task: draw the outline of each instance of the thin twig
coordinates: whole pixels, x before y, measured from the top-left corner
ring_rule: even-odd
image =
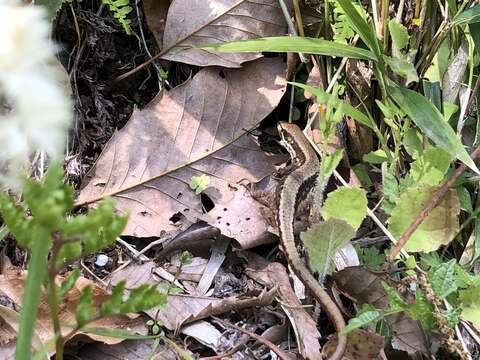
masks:
[[[432,196],[421,212],[404,232],[399,239],[397,244],[390,252],[387,258],[389,261],[393,261],[404,246],[408,240],[433,209],[438,205],[455,182],[466,169],[467,165],[462,162],[450,178],[440,186],[436,192]],[[480,155],[480,145],[470,155],[473,160]]]
[[[248,335],[260,343],[264,345],[274,352],[282,360],[292,360],[292,357],[284,351],[268,340],[254,333],[228,322],[214,316],[210,316],[214,319],[219,322],[240,332]]]

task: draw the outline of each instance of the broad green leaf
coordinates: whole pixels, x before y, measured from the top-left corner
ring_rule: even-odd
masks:
[[[456,263],[455,259],[453,259],[436,267],[432,269],[428,272],[428,276],[429,282],[435,292],[440,298],[444,299],[450,294],[457,291],[456,274],[455,275],[456,267]]]
[[[384,150],[380,149],[377,150],[373,151],[372,151],[364,155],[363,156],[363,161],[373,164],[380,164],[389,160]]]
[[[337,0],[337,2],[341,7],[344,11],[350,24],[356,31],[362,40],[377,57],[380,57],[381,53],[380,46],[373,29],[365,20],[353,5],[351,0]]]
[[[144,284],[130,291],[129,297],[118,307],[118,313],[121,314],[134,313],[147,310],[157,306],[165,305],[166,301],[166,294],[158,291],[156,285],[150,285]]]
[[[389,21],[388,25],[393,44],[397,50],[401,50],[405,48],[408,44],[409,40],[409,35],[407,30],[403,25],[396,21],[396,20],[393,19]]]
[[[377,248],[373,246],[362,248],[355,246],[356,251],[360,258],[362,263],[370,270],[375,271],[380,271],[385,263],[386,259],[386,255],[381,253]]]
[[[449,153],[439,148],[431,147],[424,151],[422,155],[415,160],[411,166],[410,175],[417,185],[426,185],[435,186],[441,183],[450,165],[452,158]]]
[[[435,81],[433,82],[426,79],[422,79],[423,89],[423,93],[426,98],[440,111],[442,111],[442,96],[440,83],[439,81]]]
[[[405,148],[407,152],[413,159],[417,159],[424,151],[423,146],[423,138],[419,131],[413,128],[411,128],[405,132],[402,143]]]
[[[358,229],[366,215],[367,211],[367,199],[364,190],[358,188],[348,187],[342,187],[330,193],[329,193],[322,210],[322,215],[325,220],[334,219],[340,219],[345,221],[355,229]]]
[[[480,23],[480,5],[476,5],[458,14],[454,17],[452,21],[452,25],[456,26],[466,24]]]
[[[76,310],[76,319],[78,327],[82,327],[93,319],[96,310],[93,304],[92,293],[92,289],[90,286],[86,286],[82,290]]]
[[[368,190],[373,184],[371,180],[367,171],[366,166],[365,164],[360,163],[353,166],[352,169],[359,180],[363,188],[364,188]]]
[[[438,253],[434,252],[430,252],[432,253],[423,254],[421,257],[421,261],[420,261],[422,268],[426,270],[440,266],[442,263],[442,261]]]
[[[322,278],[334,270],[332,259],[335,253],[344,246],[352,239],[355,234],[355,230],[346,221],[335,219],[329,219],[326,222],[315,224],[305,232],[301,233],[300,236],[309,254],[310,264],[313,269],[319,272]]]
[[[419,80],[417,72],[413,64],[405,60],[401,59],[397,59],[385,56],[384,57],[385,61],[393,72],[398,75],[405,79],[406,79],[406,86],[413,82],[418,82]]]
[[[195,194],[198,195],[207,188],[210,183],[210,177],[204,174],[200,175],[202,176],[192,176],[190,181],[189,184],[190,188],[195,191]]]
[[[464,186],[460,186],[456,188],[459,199],[460,205],[463,210],[469,213],[473,213],[472,201],[469,190]]]
[[[422,131],[428,138],[432,140],[435,144],[463,162],[475,172],[479,173],[478,169],[449,124],[445,122],[441,114],[425,97],[414,91],[405,88],[395,87],[388,87],[389,94],[398,105],[412,120]]]
[[[453,239],[459,229],[458,216],[460,209],[459,201],[455,190],[450,190],[445,197],[435,209],[431,211],[427,217],[412,235],[403,248],[409,252],[429,252],[437,250],[440,246],[449,244]],[[388,221],[390,230],[395,237],[399,238],[421,211],[430,199],[436,188],[428,187],[411,187],[402,193]]]
[[[353,318],[349,320],[348,324],[345,327],[339,334],[344,336],[353,330],[358,328],[367,326],[375,323],[382,319],[383,313],[377,310],[368,311],[364,312]]]
[[[358,122],[372,129],[376,128],[375,127],[370,118],[354,107],[347,103],[340,100],[337,96],[327,93],[321,89],[310,86],[304,84],[293,82],[288,83],[306,90],[312,94],[315,95],[319,104],[327,104],[332,97],[337,101],[336,109],[341,105],[343,112]]]
[[[377,60],[376,55],[367,50],[331,41],[316,38],[300,37],[292,37],[286,36],[284,37],[269,37],[250,40],[246,40],[231,42],[210,44],[201,46],[201,48],[210,49],[221,52],[296,52],[329,56],[342,57],[369,60]]]

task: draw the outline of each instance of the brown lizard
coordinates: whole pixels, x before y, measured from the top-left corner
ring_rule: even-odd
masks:
[[[335,327],[338,333],[345,327],[345,321],[339,309],[320,283],[316,280],[298,254],[295,244],[293,224],[297,202],[302,186],[317,177],[320,167],[318,158],[314,150],[301,130],[297,125],[283,122],[278,125],[282,145],[286,148],[291,157],[292,169],[285,177],[279,192],[279,204],[277,220],[281,241],[286,257],[294,272],[324,309]],[[330,356],[330,360],[341,360],[346,348],[346,336],[338,336],[338,344],[333,354]]]

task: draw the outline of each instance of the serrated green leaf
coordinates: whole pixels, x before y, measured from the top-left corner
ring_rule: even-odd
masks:
[[[363,161],[366,162],[373,164],[380,164],[389,160],[384,150],[380,149],[374,151],[373,151],[372,151],[364,155],[363,156]]]
[[[118,313],[121,314],[134,313],[147,310],[157,306],[165,305],[166,301],[166,294],[158,291],[156,285],[150,285],[144,284],[130,291],[129,297],[120,305],[118,309]]]
[[[208,186],[210,182],[210,177],[206,175],[202,174],[201,176],[192,176],[189,183],[190,188],[195,191],[195,194],[198,195],[205,190]]]
[[[436,294],[441,298],[444,299],[450,294],[457,291],[456,274],[455,276],[456,263],[455,258],[445,263],[443,263],[436,267],[431,269],[428,273],[428,278],[431,285]]]
[[[452,160],[450,154],[440,148],[430,147],[424,151],[422,155],[415,160],[411,166],[410,175],[413,181],[418,185],[426,185],[435,186],[440,184],[444,178]]]
[[[57,297],[57,303],[61,303],[61,299],[72,289],[79,277],[80,277],[81,273],[79,269],[75,269],[66,277],[58,288],[56,293]]]
[[[451,155],[460,160],[477,173],[480,172],[449,124],[445,122],[441,114],[425,97],[414,91],[405,88],[395,87],[388,87],[389,94],[397,104],[423,132],[431,140],[440,148],[446,151]]]
[[[432,253],[423,254],[420,261],[421,265],[424,270],[428,270],[431,268],[435,268],[441,265],[442,261],[438,253],[434,252],[430,252]]]
[[[77,305],[76,312],[76,319],[78,327],[82,327],[93,319],[96,310],[93,304],[92,295],[92,290],[90,286],[86,286],[82,291]]]
[[[367,213],[367,201],[365,191],[358,188],[342,187],[328,194],[328,196],[322,209],[322,215],[325,220],[336,219],[344,220],[356,230],[361,224]]]
[[[127,281],[123,280],[114,286],[111,294],[107,300],[102,303],[100,310],[100,314],[103,316],[107,316],[120,313],[119,310],[123,300],[123,295],[126,283]]]
[[[295,52],[313,54],[369,60],[377,60],[376,55],[367,50],[331,41],[316,38],[300,37],[293,37],[286,36],[282,37],[269,37],[250,40],[246,40],[223,43],[217,43],[200,46],[200,48],[211,49],[221,52]]]
[[[22,207],[16,204],[14,199],[3,194],[0,194],[0,212],[4,222],[19,244],[19,245],[30,248],[32,245],[32,235],[36,230],[37,225],[34,223],[32,218],[25,218],[25,209]]]
[[[301,233],[300,236],[309,254],[311,268],[320,273],[321,277],[323,277],[332,272],[333,268],[332,263],[332,259],[335,253],[351,240],[355,234],[355,230],[348,223],[343,220],[335,219],[329,219],[326,222],[315,224],[305,232]]]
[[[396,21],[397,20],[391,19],[388,24],[389,30],[392,40],[393,45],[397,50],[401,50],[405,48],[408,44],[409,40],[409,35],[407,30],[403,25]]]
[[[403,298],[399,295],[395,289],[391,287],[386,283],[382,281],[382,285],[386,292],[388,296],[389,304],[390,309],[396,311],[404,310],[408,308],[408,305]]]
[[[319,104],[326,104],[333,99],[334,106],[338,109],[341,105],[344,114],[349,116],[361,124],[366,126],[371,129],[375,128],[375,126],[370,118],[357,109],[351,105],[339,99],[336,95],[330,94],[318,88],[303,84],[294,82],[288,82],[288,83],[308,91],[315,96]]]
[[[460,211],[458,198],[455,190],[450,190],[445,197],[435,209],[431,211],[427,217],[412,235],[403,248],[409,252],[429,252],[437,250],[441,245],[446,245],[452,241],[459,229],[458,219],[457,217]],[[399,238],[421,211],[429,200],[436,189],[429,187],[412,187],[402,193],[388,221],[390,230],[395,237]]]
[[[399,184],[395,175],[395,167],[393,163],[390,167],[387,163],[382,163],[382,181],[384,201],[382,203],[382,207],[385,212],[389,214],[393,211],[400,196]]]
[[[376,247],[370,246],[372,247],[361,248],[356,246],[355,248],[360,258],[362,263],[370,270],[375,271],[379,271],[382,267],[386,260],[386,256],[379,251]]]
[[[382,319],[383,313],[377,310],[368,311],[364,312],[349,320],[349,321],[345,328],[338,334],[344,336],[353,330],[358,328],[367,326],[375,323]]]
[[[462,312],[462,308],[452,308],[454,307],[441,311],[443,315],[447,321],[447,325],[451,328],[453,328],[458,325],[458,324],[460,320],[460,316]]]
[[[433,316],[434,309],[433,305],[429,303],[422,292],[418,288],[415,293],[415,302],[408,305],[407,310],[410,317],[415,320],[419,320],[421,322],[424,329],[431,331],[437,330],[437,326],[435,320]]]
[[[405,79],[406,79],[406,86],[413,82],[418,82],[419,80],[417,72],[413,64],[405,60],[401,59],[392,58],[384,55],[384,60],[388,65],[393,72],[398,75]]]

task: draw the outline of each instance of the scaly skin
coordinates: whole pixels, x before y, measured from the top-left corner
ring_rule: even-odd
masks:
[[[298,126],[293,124],[285,123],[279,123],[278,127],[280,135],[282,139],[282,144],[288,151],[291,157],[293,170],[286,177],[281,188],[279,195],[279,208],[277,221],[279,228],[281,241],[284,252],[294,272],[324,309],[335,327],[338,334],[345,326],[345,322],[341,312],[335,303],[328,294],[323,287],[314,277],[301,259],[296,249],[293,229],[293,225],[297,196],[303,184],[318,175],[319,168],[319,161],[317,156],[310,144]],[[329,360],[341,360],[346,348],[346,337],[339,335],[337,348],[334,353],[330,356]]]

